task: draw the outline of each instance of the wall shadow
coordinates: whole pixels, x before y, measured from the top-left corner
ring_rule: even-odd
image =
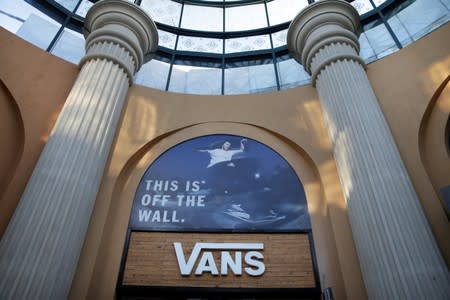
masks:
[[[24,123],[18,106],[13,96],[4,82],[0,78],[0,141],[2,157],[0,161],[0,219],[2,222],[0,228],[0,237],[3,231],[1,228],[6,227],[19,201],[19,198],[5,197],[5,194],[16,172],[17,167],[22,157],[24,149],[25,135]]]

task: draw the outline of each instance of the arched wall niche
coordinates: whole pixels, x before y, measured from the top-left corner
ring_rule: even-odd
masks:
[[[24,122],[18,104],[8,88],[2,79],[0,79],[0,144],[2,148],[2,160],[0,160],[0,220],[2,220],[0,228],[0,238],[2,234],[2,228],[7,224],[19,201],[18,197],[7,196],[6,192],[16,172],[17,167],[22,157],[24,149],[25,135]]]
[[[437,89],[430,100],[427,108],[424,114],[420,125],[419,138],[419,147],[422,162],[427,172],[431,182],[435,190],[441,201],[442,207],[450,220],[450,155],[449,148],[450,92],[450,74],[442,82]]]
[[[189,126],[172,131],[159,136],[146,143],[126,159],[126,163],[121,165],[117,178],[103,183],[91,221],[90,228],[97,227],[97,231],[90,229],[82,254],[70,296],[71,300],[81,297],[106,299],[113,298],[123,250],[132,204],[137,187],[147,168],[164,152],[177,144],[196,137],[214,134],[227,134],[248,137],[268,146],[281,155],[292,167],[303,184],[307,200],[308,208],[312,224],[315,250],[322,288],[332,287],[334,295],[341,299],[347,298],[341,266],[340,257],[336,247],[336,239],[330,218],[324,190],[319,170],[309,154],[304,151],[302,147],[284,136],[264,128],[244,123],[226,122],[208,122]],[[99,221],[102,213],[104,220],[103,224],[94,224]],[[103,202],[107,203],[103,209],[96,208]],[[97,239],[100,234],[102,239]]]

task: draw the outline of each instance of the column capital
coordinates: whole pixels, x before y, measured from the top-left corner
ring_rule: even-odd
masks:
[[[120,0],[104,0],[98,2],[90,8],[85,18],[84,27],[84,33],[86,40],[86,54],[81,60],[79,64],[80,68],[88,61],[97,58],[102,58],[110,60],[119,65],[127,74],[131,83],[133,76],[145,62],[151,59],[152,55],[156,52],[158,45],[158,32],[155,24],[149,16],[139,7],[126,1]],[[111,48],[111,44],[117,46]]]
[[[364,66],[364,61],[358,56],[359,50],[359,46],[358,37],[361,31],[359,14],[354,7],[344,1],[338,0],[324,0],[313,3],[300,12],[294,19],[289,27],[287,35],[287,42],[290,55],[298,62],[303,65],[306,71],[312,75],[312,81],[314,86],[317,77],[323,68],[335,61],[345,59],[355,60],[359,62]],[[337,47],[328,47],[326,46],[337,45]],[[326,48],[326,53],[320,53]]]

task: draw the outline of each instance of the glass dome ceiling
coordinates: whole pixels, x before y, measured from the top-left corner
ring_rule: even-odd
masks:
[[[158,27],[159,37],[159,47],[156,57],[142,67],[136,77],[136,83],[159,89],[182,93],[219,95],[252,93],[279,90],[310,83],[310,77],[299,64],[289,57],[286,42],[287,27],[298,12],[314,1],[310,0],[160,0],[122,0],[137,4],[152,17]],[[361,15],[364,32],[360,36],[361,55],[368,63],[394,52],[448,21],[450,14],[450,0],[348,0]],[[44,49],[76,64],[84,53],[84,40],[81,33],[83,19],[90,7],[97,1],[79,0],[0,0],[0,25]]]
[[[151,16],[157,25],[160,39],[160,53],[173,54],[175,49],[178,56],[183,55],[185,62],[188,57],[193,61],[202,60],[206,57],[222,61],[222,56],[237,61],[239,57],[258,54],[271,54],[272,50],[286,50],[286,36],[288,26],[297,13],[315,0],[312,0],[206,0],[192,0],[188,1],[176,0],[128,0],[138,5]],[[75,11],[76,15],[83,18],[95,1],[82,0],[76,9],[77,0],[54,0],[57,4],[65,9]],[[372,12],[375,7],[393,0],[376,0],[372,3],[368,0],[348,0],[362,15]]]

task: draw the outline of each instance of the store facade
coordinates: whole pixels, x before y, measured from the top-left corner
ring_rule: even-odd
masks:
[[[6,179],[1,191],[6,212],[2,219],[4,233],[1,246],[2,296],[13,298],[33,294],[53,298],[139,299],[144,297],[315,299],[330,297],[337,299],[361,299],[417,293],[437,298],[448,293],[448,213],[439,191],[446,188],[449,168],[433,168],[448,165],[448,53],[442,45],[450,28],[446,25],[411,46],[366,67],[358,57],[353,36],[358,34],[358,24],[350,5],[335,0],[309,6],[293,21],[287,43],[299,62],[308,64],[314,84],[279,92],[254,95],[206,96],[170,93],[132,84],[133,75],[159,44],[153,21],[135,7],[122,1],[106,1],[95,6],[86,18],[87,54],[80,63],[81,70],[43,52],[3,30],[1,34],[9,43],[2,46],[2,97],[5,107],[5,155],[12,155],[2,169]],[[20,62],[13,54],[37,58]],[[432,266],[422,273],[421,263]],[[315,25],[331,23],[330,28]],[[45,98],[53,99],[41,105]]]

